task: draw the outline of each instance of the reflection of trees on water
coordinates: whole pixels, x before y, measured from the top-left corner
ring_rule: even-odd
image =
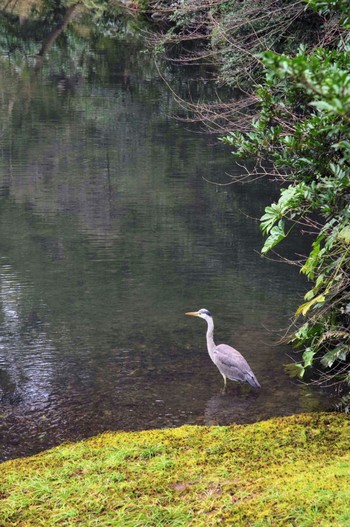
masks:
[[[65,31],[69,24],[73,19],[77,12],[78,4],[73,4],[65,9],[62,19],[46,37],[43,41],[42,45],[38,53],[33,71],[37,71],[43,67],[44,62],[45,58],[60,35]]]
[[[153,170],[167,174],[176,171],[181,174],[181,166],[176,167],[165,158],[166,150],[160,142],[155,153],[154,143],[157,128],[164,127],[158,133],[163,140],[175,131],[175,126],[170,127],[165,116],[159,117],[159,106],[165,115],[174,111],[174,103],[162,81],[152,60],[148,55],[136,52],[139,48],[138,39],[124,27],[118,29],[126,36],[122,43],[111,40],[100,41],[99,31],[89,26],[89,38],[83,38],[73,27],[66,33],[63,45],[52,47],[52,36],[66,29],[68,18],[75,14],[72,10],[61,16],[57,26],[51,20],[51,32],[40,44],[35,31],[43,31],[38,21],[27,22],[33,32],[24,32],[21,40],[18,36],[18,21],[12,20],[12,32],[17,41],[3,66],[4,73],[0,87],[4,99],[9,103],[3,106],[4,139],[3,150],[9,166],[4,166],[2,188],[3,193],[7,193],[11,182],[11,193],[16,196],[16,201],[26,202],[42,213],[57,213],[69,209],[77,211],[84,229],[100,240],[115,237],[116,219],[120,212],[114,208],[114,197],[119,191],[114,182],[131,162],[134,166],[130,170],[138,174],[137,184],[143,179],[144,167],[156,153],[157,163]],[[38,64],[36,57],[41,57],[50,50],[50,58],[44,63],[40,60],[41,74],[40,79],[33,76]],[[18,171],[17,158],[27,154],[25,174]],[[76,174],[74,183],[68,178],[63,181],[68,168]],[[186,151],[186,138],[176,148]],[[49,81],[51,89],[42,85],[42,76]],[[145,109],[142,124],[136,118]],[[90,82],[96,75],[99,79],[99,85]],[[25,45],[36,47],[25,52]],[[22,53],[15,55],[16,45]],[[34,121],[39,122],[33,130]]]

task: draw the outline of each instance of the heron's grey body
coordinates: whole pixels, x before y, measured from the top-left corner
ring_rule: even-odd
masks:
[[[244,357],[237,350],[230,346],[225,344],[216,345],[213,338],[214,332],[214,324],[213,319],[209,311],[205,309],[202,309],[197,312],[192,312],[186,313],[187,315],[198,316],[206,320],[207,324],[207,331],[206,335],[207,347],[209,355],[214,364],[216,365],[224,379],[224,388],[226,390],[227,378],[237,382],[247,383],[256,388],[260,388],[260,385],[248,363]]]

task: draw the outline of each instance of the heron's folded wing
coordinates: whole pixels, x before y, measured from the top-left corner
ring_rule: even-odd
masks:
[[[255,388],[259,388],[260,385],[245,358],[235,349],[225,344],[221,344],[215,348],[214,361],[221,372],[223,374],[229,379],[238,381],[247,382]]]
[[[240,368],[243,371],[250,371],[250,367],[245,358],[237,350],[230,346],[225,344],[221,344],[216,347],[215,351],[221,362],[227,365],[227,366],[236,367]]]
[[[242,355],[238,351],[231,347],[224,344],[222,344],[216,347],[214,355],[214,361],[217,366],[223,375],[224,374],[228,379],[244,382],[246,378],[246,374],[250,369],[248,364]]]

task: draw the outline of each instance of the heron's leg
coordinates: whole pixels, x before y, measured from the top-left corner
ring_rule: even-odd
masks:
[[[224,380],[224,384],[223,393],[226,393],[227,385],[227,379],[225,375],[223,373],[222,375]]]

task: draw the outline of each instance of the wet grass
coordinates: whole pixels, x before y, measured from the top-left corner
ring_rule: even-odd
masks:
[[[59,526],[110,527],[171,527],[186,526],[207,527],[221,525],[260,527],[309,527],[350,526],[350,421],[345,415],[331,414],[312,414],[271,420],[251,425],[236,425],[229,427],[199,427],[187,426],[174,429],[127,433],[109,433],[75,444],[66,444],[33,457],[6,462],[0,465],[0,527],[47,527]]]

